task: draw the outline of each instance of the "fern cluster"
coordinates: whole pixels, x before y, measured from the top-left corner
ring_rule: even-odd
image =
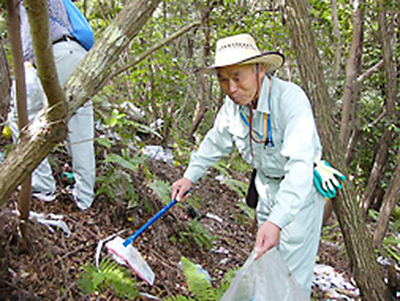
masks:
[[[212,284],[214,281],[208,277],[202,269],[200,269],[198,265],[186,258],[187,257],[182,256],[181,259],[182,267],[188,286],[194,297],[194,298],[183,296],[182,295],[174,296],[164,299],[166,301],[211,301],[220,300],[225,292],[228,288],[235,274],[235,270],[229,271],[219,285],[214,288]]]
[[[95,292],[104,292],[111,288],[119,298],[124,298],[133,299],[139,296],[139,291],[134,281],[130,278],[129,273],[126,268],[121,267],[110,258],[106,257],[100,263],[98,268],[92,263],[88,263],[84,268],[84,272],[78,282],[79,287],[87,296]]]

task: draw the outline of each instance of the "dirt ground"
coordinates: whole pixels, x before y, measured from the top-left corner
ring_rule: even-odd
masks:
[[[13,211],[16,207],[16,193],[0,211],[0,300],[120,300],[109,290],[89,296],[84,296],[77,283],[84,265],[94,261],[98,241],[118,232],[123,238],[131,234],[163,206],[151,191],[139,191],[139,197],[146,197],[151,200],[152,213],[139,207],[128,209],[116,200],[110,200],[101,195],[97,197],[92,208],[85,212],[79,211],[70,198],[66,190],[60,188],[56,202],[46,203],[34,199],[32,203],[32,212],[61,214],[71,233],[69,237],[59,229],[53,232],[44,226],[32,221],[28,223],[29,247],[24,251],[18,230],[18,219]],[[192,193],[202,200],[200,207],[194,212],[190,207],[180,204],[171,209],[165,216],[153,225],[135,242],[135,246],[155,272],[156,276],[155,284],[151,288],[133,274],[131,276],[138,284],[139,290],[161,299],[169,296],[183,295],[190,296],[184,276],[179,266],[179,262],[182,255],[199,264],[208,271],[214,281],[218,282],[226,272],[243,264],[250,252],[254,243],[253,222],[237,204],[237,195],[226,186],[222,185],[213,178],[218,174],[212,169],[211,174],[197,184]],[[209,251],[200,247],[192,240],[183,240],[178,232],[185,229],[184,223],[196,217],[200,217],[199,222],[209,231],[218,237],[212,246],[225,252]],[[318,256],[318,262],[332,266],[342,273],[349,274],[349,263],[341,244],[338,240],[339,246],[322,242]],[[154,160],[150,165],[150,169],[160,180],[169,181],[179,178],[183,170]],[[322,291],[314,289],[313,296],[315,300],[325,300]],[[139,187],[144,178],[139,174],[131,180]],[[107,255],[104,247],[101,253],[101,259]],[[205,217],[208,213],[219,218]],[[149,300],[143,296],[142,300]]]

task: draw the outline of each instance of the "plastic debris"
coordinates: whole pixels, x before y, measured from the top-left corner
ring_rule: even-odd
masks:
[[[0,151],[0,164],[4,162],[6,156],[5,156],[4,152]]]
[[[215,178],[216,180],[222,183],[224,183],[226,181],[226,177],[224,175],[220,174],[219,176],[218,174]]]
[[[226,255],[229,253],[229,250],[226,249],[222,247],[216,248],[218,247],[215,247],[211,249],[212,252]]]
[[[205,277],[204,278],[207,282],[211,282],[211,277],[207,270],[206,270],[199,264],[195,264],[196,270],[200,276],[201,275]],[[178,266],[181,267],[182,267],[182,263],[183,262],[179,261]]]
[[[391,264],[390,260],[382,256],[380,256],[377,258],[377,262],[383,266],[387,267],[391,265]]]
[[[253,260],[257,254],[254,250],[244,264],[236,274],[229,287],[220,300],[223,301],[237,301],[252,300],[275,301],[281,300],[290,301],[304,301],[309,300],[304,292],[300,287],[294,277],[289,271],[287,267],[276,248],[274,248],[264,254],[259,260]]]
[[[141,149],[142,154],[150,158],[161,161],[164,161],[165,163],[172,164],[174,163],[174,158],[171,150],[167,149],[165,149],[161,146],[153,145],[148,145],[150,146],[146,146]]]
[[[147,293],[139,293],[139,295],[148,299],[153,300],[161,300],[161,299],[155,296],[151,295]]]
[[[229,259],[227,258],[222,259],[219,263],[220,265],[224,265],[228,263],[229,261]]]
[[[158,130],[161,129],[162,125],[163,127],[164,122],[165,121],[161,119],[157,119],[157,120],[150,124],[150,128],[154,130]]]
[[[29,219],[34,220],[35,220],[39,223],[45,225],[51,232],[55,232],[54,227],[60,228],[60,229],[64,231],[67,237],[68,237],[72,234],[69,228],[66,223],[62,220],[64,216],[51,213],[47,214],[43,213],[38,213],[31,211],[30,211],[29,215]],[[18,211],[14,210],[13,213],[19,215]]]
[[[218,216],[210,213],[206,213],[205,217],[210,218],[208,219],[212,219],[220,223],[222,223],[223,222],[222,218],[221,218]]]
[[[313,285],[324,292],[326,298],[345,300],[349,301],[356,300],[360,295],[359,289],[344,279],[343,275],[336,271],[333,267],[325,265],[317,264],[314,268],[314,274]]]

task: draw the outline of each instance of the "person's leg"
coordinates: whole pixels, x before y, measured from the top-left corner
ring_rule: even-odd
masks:
[[[77,204],[80,209],[84,210],[90,207],[93,201],[94,195],[95,171],[94,134],[93,102],[89,101],[77,110],[76,114],[71,118],[68,124],[68,140],[67,149],[72,158],[72,167],[75,179],[75,184],[72,191],[72,195]],[[80,45],[74,42],[62,42],[53,46],[54,53],[57,70],[60,82],[62,85],[67,81],[74,70],[79,63],[84,57],[86,52]]]
[[[307,295],[310,296],[314,269],[319,243],[322,225],[324,205],[325,202],[321,195],[314,195],[310,197],[315,199],[314,201],[300,211],[296,218],[296,220],[281,231],[280,243],[278,249],[293,275]]]
[[[80,209],[84,210],[90,207],[93,201],[94,195],[95,171],[94,144],[93,143],[94,132],[93,109],[91,101],[78,109],[76,113],[71,119],[68,125],[69,130],[68,137],[69,144],[67,148],[72,157],[72,166],[75,179],[75,184],[72,193],[75,200]]]
[[[25,77],[27,96],[27,110],[29,121],[31,123],[38,113],[44,106],[47,101],[35,68],[30,63],[25,63],[24,67],[25,69]],[[48,201],[53,201],[56,197],[56,187],[54,178],[52,174],[52,169],[46,157],[32,173],[32,192],[33,196],[41,200]],[[18,118],[16,104],[15,93],[12,93],[12,98],[13,108],[9,115],[9,127],[12,133],[14,143],[19,143],[19,135]]]
[[[322,196],[321,197],[314,188],[313,192],[309,195],[307,203],[296,216],[296,220],[281,230],[279,246],[277,248],[288,268],[302,289],[310,297],[315,262],[319,244],[320,235],[322,224],[323,211],[325,202]],[[264,178],[257,178],[256,184],[259,191],[260,199],[257,209],[257,218],[260,226],[266,221],[274,205],[274,198],[279,188],[279,181],[271,180]],[[264,187],[263,191],[258,188]]]

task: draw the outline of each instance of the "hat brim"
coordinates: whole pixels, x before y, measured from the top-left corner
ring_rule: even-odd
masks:
[[[216,69],[229,66],[238,65],[244,65],[260,63],[264,64],[266,69],[266,73],[270,73],[282,67],[285,61],[284,55],[278,52],[265,52],[255,56],[227,65],[214,65],[200,69],[199,71],[206,73],[214,73]]]

